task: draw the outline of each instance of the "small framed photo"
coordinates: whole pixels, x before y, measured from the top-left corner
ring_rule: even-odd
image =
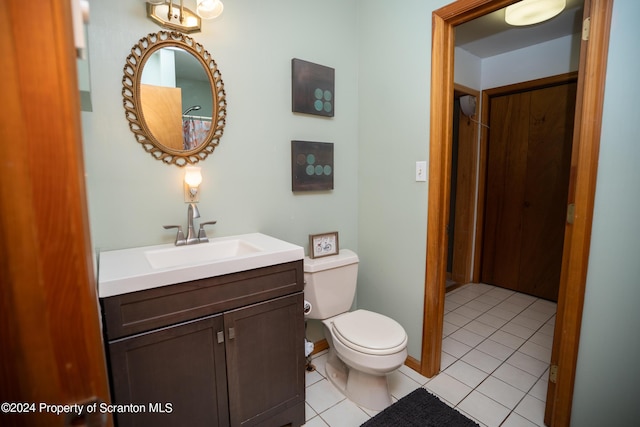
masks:
[[[309,256],[312,258],[316,258],[333,255],[337,255],[339,252],[339,247],[338,232],[330,232],[321,234],[309,235]]]

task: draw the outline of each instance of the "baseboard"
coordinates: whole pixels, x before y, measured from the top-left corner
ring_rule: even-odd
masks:
[[[314,343],[314,349],[310,355],[312,356],[323,351],[328,349],[329,347],[328,343],[326,339],[322,339]],[[420,368],[421,366],[420,361],[410,356],[408,356],[405,361],[405,365],[420,374]]]
[[[421,365],[420,361],[410,356],[409,355],[405,361],[405,365],[418,373],[420,373]]]
[[[312,356],[323,351],[328,349],[329,347],[328,343],[326,339],[322,339],[314,343],[314,348],[310,355],[311,356]]]

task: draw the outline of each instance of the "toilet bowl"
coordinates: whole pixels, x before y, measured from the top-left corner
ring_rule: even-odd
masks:
[[[392,402],[388,386],[387,375],[402,366],[407,356],[407,337],[403,328],[392,319],[374,312],[358,310],[324,320],[325,336],[329,344],[329,354],[325,366],[328,379],[351,400],[361,406],[374,410],[382,410],[389,406]]]
[[[305,286],[305,298],[313,307],[305,318],[322,320],[325,338],[329,345],[328,359],[325,365],[328,379],[351,400],[361,406],[374,410],[382,410],[392,403],[387,380],[387,375],[398,369],[404,363],[407,356],[407,335],[402,326],[394,320],[381,314],[366,310],[349,311],[354,301],[357,279],[357,270],[359,259],[355,253],[347,249],[342,249],[338,255],[313,259],[306,257],[304,264]]]

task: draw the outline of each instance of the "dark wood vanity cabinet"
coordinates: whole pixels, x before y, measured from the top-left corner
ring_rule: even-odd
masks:
[[[304,333],[302,260],[269,267],[105,298],[101,300],[109,358],[113,402],[117,405],[134,404],[114,416],[118,426],[299,426],[304,424]]]

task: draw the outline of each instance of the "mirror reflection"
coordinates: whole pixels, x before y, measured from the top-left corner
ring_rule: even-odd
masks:
[[[205,141],[212,124],[212,104],[211,87],[205,70],[200,62],[188,52],[183,49],[171,47],[159,49],[153,53],[145,63],[140,85],[140,93],[143,115],[151,133],[167,148],[178,150],[193,150]]]
[[[123,88],[122,92],[126,117],[138,143],[155,158],[169,164],[183,166],[201,161],[214,151],[222,136],[226,119],[226,96],[220,72],[210,54],[190,37],[180,33],[162,31],[143,38],[133,47],[124,67]]]

